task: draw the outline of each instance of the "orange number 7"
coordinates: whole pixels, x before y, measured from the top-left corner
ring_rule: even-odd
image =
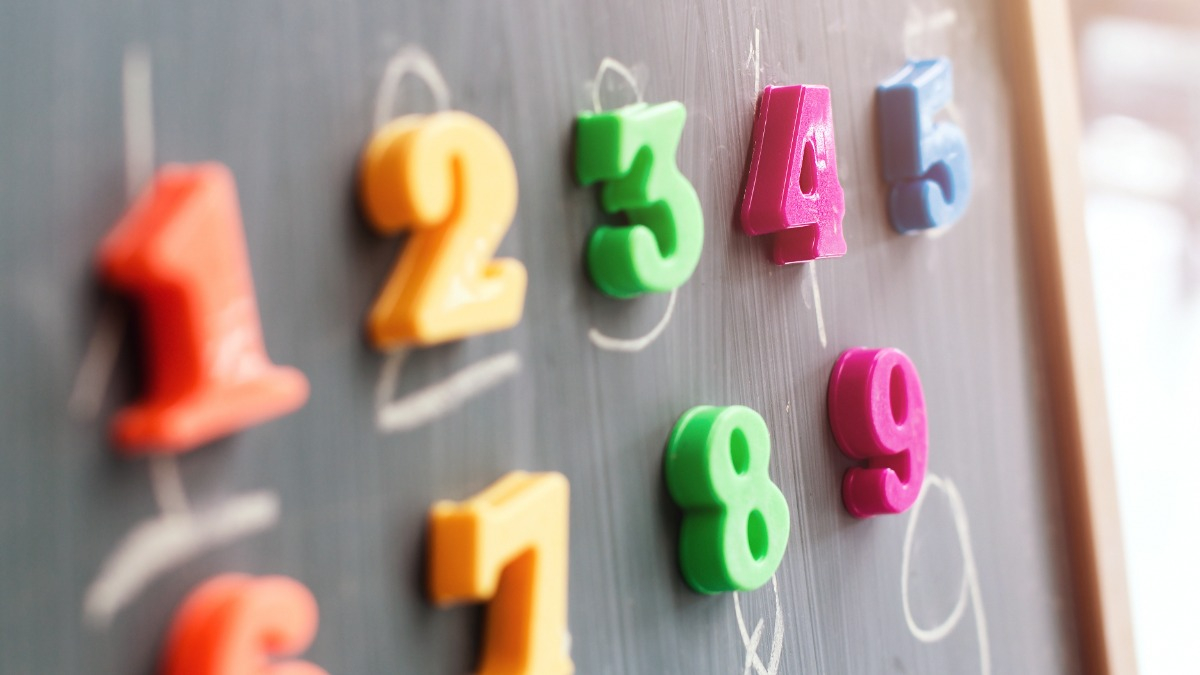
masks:
[[[367,330],[371,343],[382,350],[413,344],[429,345],[511,327],[520,321],[528,276],[522,263],[512,259],[491,259],[515,215],[517,200],[517,175],[511,155],[502,138],[486,123],[466,113],[455,111],[399,117],[380,129],[370,141],[363,155],[360,188],[364,208],[373,228],[385,235],[411,227],[414,231],[400,259],[368,314]]]
[[[460,601],[489,601],[482,659],[479,675],[567,675],[575,671],[567,648],[568,542],[569,483],[562,474],[511,472],[475,497],[463,502],[435,502],[430,513],[429,592],[434,602],[444,605]]]

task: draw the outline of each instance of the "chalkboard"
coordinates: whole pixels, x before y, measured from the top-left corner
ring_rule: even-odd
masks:
[[[562,472],[570,481],[570,650],[579,673],[1078,673],[1084,664],[1067,543],[1071,522],[1061,500],[1050,378],[1033,264],[1018,198],[1026,162],[1012,103],[1023,84],[1009,76],[1001,0],[896,3],[882,0],[591,2],[166,1],[15,3],[0,13],[0,629],[0,673],[149,673],[155,671],[167,625],[189,590],[221,571],[289,575],[309,586],[321,607],[321,628],[305,658],[335,673],[468,672],[479,658],[480,609],[433,607],[424,593],[427,510],[436,499],[467,499],[512,469]],[[96,246],[126,209],[148,154],[144,92],[151,91],[154,163],[220,161],[236,176],[265,338],[273,361],[302,369],[313,388],[302,410],[171,460],[125,459],[112,452],[105,430],[114,412],[136,396],[143,378],[137,308],[100,287],[93,270]],[[522,261],[530,274],[524,317],[516,328],[388,358],[366,346],[362,319],[404,242],[372,233],[357,206],[358,157],[373,128],[381,80],[397,52],[416,75],[400,79],[389,115],[434,110],[441,98],[495,127],[513,153],[521,186],[517,216],[499,251]],[[581,259],[589,231],[605,221],[596,190],[574,182],[572,157],[574,116],[594,106],[679,100],[688,110],[677,162],[700,196],[705,218],[704,252],[697,271],[677,293],[614,301],[589,284]],[[677,569],[679,516],[661,476],[664,443],[679,414],[699,404],[749,406],[762,413],[772,434],[771,476],[791,505],[792,538],[775,579],[755,592],[703,596],[686,587]],[[832,92],[848,254],[810,264],[778,267],[736,225],[758,92],[767,84],[827,84]],[[929,412],[930,474],[921,503],[907,514],[856,521],[841,506],[841,474],[854,463],[838,451],[827,422],[826,386],[838,353],[857,345],[902,348],[920,371]],[[875,86],[914,57],[950,57],[957,95],[946,115],[966,130],[977,181],[964,220],[940,236],[900,236],[889,226],[876,123]],[[114,553],[136,527],[171,518],[204,520],[228,538],[137,578]],[[443,384],[440,417],[380,420],[377,406]],[[665,315],[672,314],[654,340],[614,350],[603,338],[645,336]]]

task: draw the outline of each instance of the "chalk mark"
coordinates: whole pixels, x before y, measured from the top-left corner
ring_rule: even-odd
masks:
[[[775,606],[775,613],[770,656],[767,665],[763,664],[757,650],[763,631],[763,620],[759,619],[752,634],[747,631],[740,604],[740,593],[733,592],[735,615],[743,645],[746,649],[746,658],[743,675],[750,675],[752,666],[756,675],[777,675],[783,644],[784,632],[783,613],[779,598],[777,576],[773,575],[771,579]]]
[[[808,269],[808,278],[811,286],[814,310],[819,340],[823,348],[828,346],[827,335],[819,286],[816,274],[816,269],[815,260],[805,265]]]
[[[124,52],[122,75],[123,126],[125,141],[126,185],[128,200],[133,201],[137,196],[139,190],[153,177],[155,150],[153,115],[152,72],[149,53],[144,45],[130,45]]]
[[[153,177],[155,149],[152,84],[152,72],[149,52],[144,45],[136,44],[127,47],[124,53],[122,68],[122,88],[123,128],[125,144],[126,184],[127,197],[132,202],[138,195],[138,191]]]
[[[912,232],[904,233],[908,236],[915,236],[922,237],[926,239],[940,239],[956,228],[946,225],[922,229]]]
[[[956,10],[952,8],[946,8],[926,15],[919,7],[910,4],[904,24],[903,38],[905,55],[911,59],[917,58],[923,38],[928,34],[947,30],[953,27],[958,21],[958,15]]]
[[[183,481],[180,472],[177,457],[168,455],[166,456],[153,456],[148,459],[151,484],[156,502],[163,513],[170,514],[187,514],[190,510]]]
[[[761,90],[760,81],[761,83],[761,60],[760,37],[760,29],[756,27],[755,29],[754,44],[752,52],[754,65],[754,94],[756,97]]]
[[[647,333],[640,337],[628,339],[617,338],[606,335],[594,327],[590,328],[588,334],[589,339],[596,347],[604,350],[631,353],[640,351],[644,349],[661,335],[670,321],[675,307],[678,289],[674,289],[670,293],[667,308],[658,323]]]
[[[383,366],[376,390],[376,426],[381,431],[391,433],[410,430],[432,421],[460,407],[469,400],[518,373],[521,366],[520,358],[514,350],[489,357],[466,367],[442,381],[428,386],[398,400],[392,401],[403,365],[410,353],[411,349],[403,349],[389,355]]]
[[[149,53],[144,45],[134,44],[124,50],[122,66],[122,101],[126,193],[128,202],[133,202],[144,185],[151,180],[154,170],[155,145],[153,119],[152,71]],[[125,316],[117,307],[107,304],[102,307],[96,324],[89,339],[67,402],[69,416],[81,421],[91,421],[99,414],[124,336]]]
[[[970,538],[969,522],[961,496],[951,479],[943,479],[931,473],[926,473],[924,486],[913,507],[906,531],[903,546],[901,573],[902,604],[906,623],[911,634],[921,642],[932,643],[944,639],[958,624],[964,615],[968,599],[973,609],[979,646],[981,674],[987,675],[991,673],[990,652],[986,620],[976,565]],[[964,563],[963,575],[958,600],[953,610],[943,622],[931,628],[924,628],[918,625],[912,615],[909,593],[909,575],[913,538],[922,507],[931,487],[939,489],[946,495],[951,509]]]
[[[412,74],[426,84],[430,91],[437,111],[445,111],[450,109],[451,99],[448,85],[432,57],[417,45],[408,45],[400,49],[389,61],[386,67],[377,92],[374,116],[374,129],[379,129],[393,118],[392,111],[399,102],[399,83],[406,74]]]
[[[111,304],[106,304],[101,309],[95,325],[89,338],[67,402],[68,414],[78,421],[92,421],[98,416],[123,341],[126,319],[123,311]]]
[[[615,59],[606,56],[601,61],[591,85],[591,95],[594,112],[599,113],[604,111],[600,98],[600,86],[605,72],[612,72],[624,79],[633,91],[637,103],[644,103],[643,94],[634,74],[626,65]]]
[[[751,672],[757,658],[757,649],[761,640],[764,624],[764,620],[760,618],[757,622],[751,636],[750,642],[745,644],[746,648],[746,657],[744,663],[743,675],[750,675]],[[761,660],[757,665],[761,667]]]
[[[278,496],[274,492],[260,491],[235,497],[212,509],[196,513],[166,513],[142,522],[126,534],[117,547],[106,559],[97,575],[85,592],[83,611],[85,621],[95,628],[106,628],[115,615],[159,575],[205,552],[269,528],[279,520],[280,508]]]

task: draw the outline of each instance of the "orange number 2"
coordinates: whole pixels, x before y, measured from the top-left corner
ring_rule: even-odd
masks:
[[[568,547],[569,484],[562,474],[511,472],[475,497],[463,502],[438,502],[431,508],[429,590],[434,603],[445,604],[461,601],[489,601],[480,675],[568,675],[574,671],[567,643]]]
[[[512,327],[521,319],[528,273],[518,260],[491,258],[515,216],[518,192],[516,170],[510,153],[502,138],[482,120],[463,112],[451,111],[427,115],[401,116],[381,128],[369,142],[363,155],[360,180],[361,197],[368,220],[380,234],[392,234],[409,227],[415,230],[367,317],[367,336],[378,349],[392,349],[412,344],[431,345]]]

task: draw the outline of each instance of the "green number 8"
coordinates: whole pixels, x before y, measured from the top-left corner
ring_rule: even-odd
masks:
[[[770,437],[765,421],[756,411],[744,406],[719,407],[698,405],[681,415],[669,438],[664,462],[667,485],[673,499],[684,511],[679,544],[680,565],[685,580],[698,592],[709,594],[758,588],[769,580],[781,562],[790,531],[790,515],[786,498],[769,477]]]

